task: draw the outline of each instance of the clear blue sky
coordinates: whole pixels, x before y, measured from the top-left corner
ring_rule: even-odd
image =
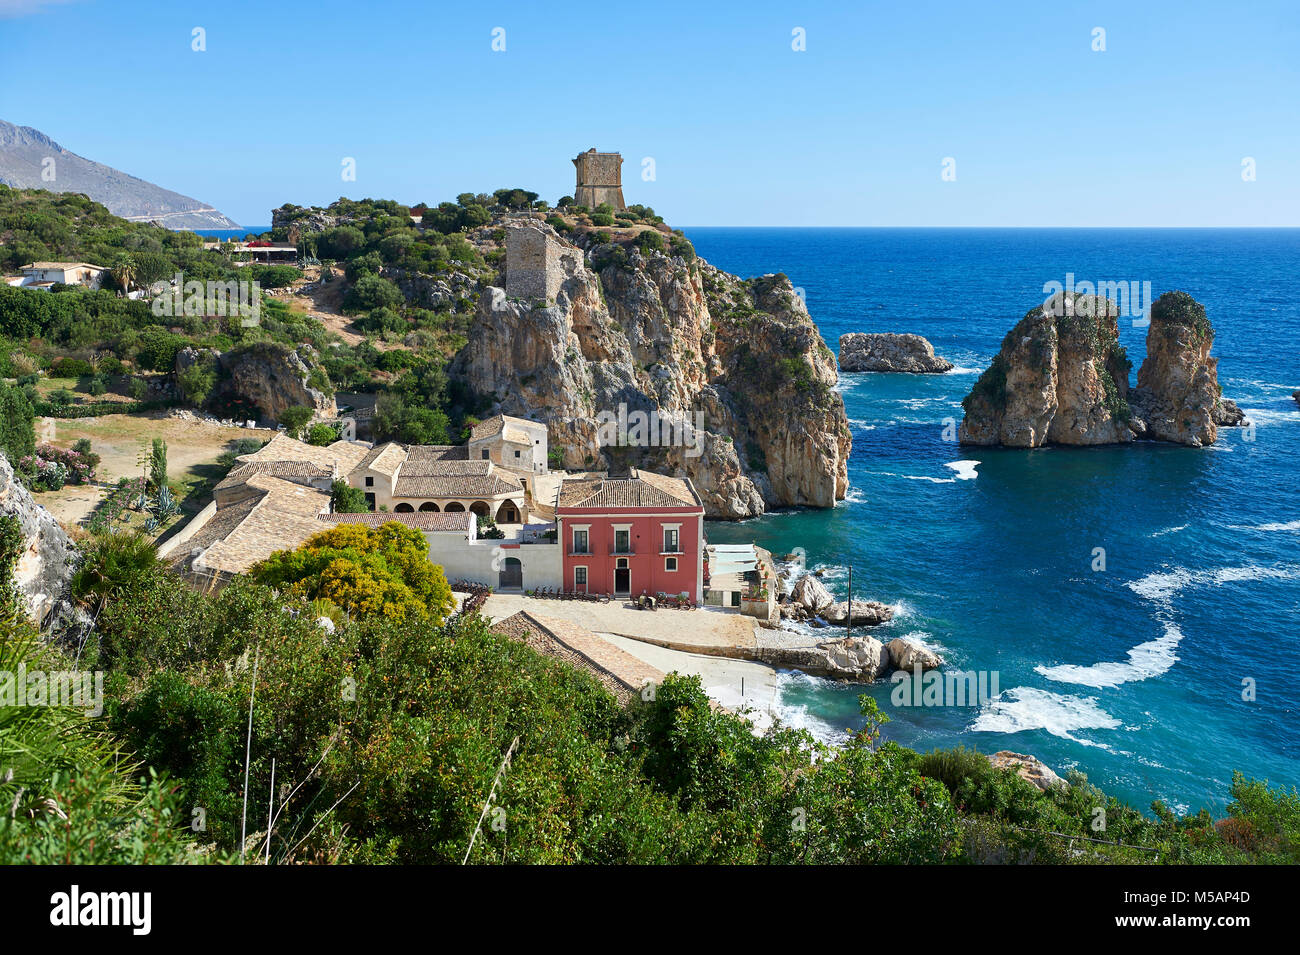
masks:
[[[1300,226],[1300,2],[1068,2],[706,3],[456,3],[337,0],[201,3],[179,0],[0,0],[0,118],[40,129],[74,152],[211,203],[245,225],[262,225],[280,203],[326,204],[341,195],[435,202],[465,192],[519,185],[552,200],[573,191],[572,156],[590,147],[623,153],[625,198],[649,205],[678,225]],[[357,182],[340,180],[342,158],[356,158]],[[641,180],[642,157],[655,158],[657,180]],[[1257,181],[1242,182],[1242,158],[1256,160]],[[192,28],[206,30],[206,52],[191,50]],[[1092,51],[1094,27],[1106,29],[1106,52]],[[941,180],[943,158],[955,158],[956,181]],[[491,50],[494,27],[505,28],[506,51]],[[795,27],[806,30],[806,52],[790,48]]]

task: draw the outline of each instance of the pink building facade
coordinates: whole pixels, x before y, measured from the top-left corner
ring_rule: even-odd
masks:
[[[583,478],[563,481],[557,496],[557,538],[563,553],[563,590],[634,597],[643,594],[685,595],[696,603],[703,601],[704,509],[688,479],[666,477],[646,472],[633,472],[630,478]]]

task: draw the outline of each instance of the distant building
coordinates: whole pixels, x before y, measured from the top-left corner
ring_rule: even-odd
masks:
[[[561,481],[555,505],[558,538],[563,549],[564,590],[625,596],[662,593],[686,595],[697,604],[703,600],[704,508],[689,479],[669,477],[641,470],[631,470],[626,477],[587,476]]]
[[[573,159],[576,170],[575,204],[595,210],[600,204],[609,204],[616,212],[626,209],[621,186],[621,154],[614,152],[601,153],[592,148]]]
[[[19,269],[22,274],[21,287],[48,288],[55,284],[81,285],[91,289],[101,288],[106,268],[84,263],[60,262],[35,262]]]

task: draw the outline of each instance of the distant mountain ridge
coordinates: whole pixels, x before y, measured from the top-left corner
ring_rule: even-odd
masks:
[[[155,221],[170,229],[212,229],[239,228],[238,224],[214,208],[196,200],[70,152],[38,130],[0,120],[0,183],[16,188],[82,193],[105,206],[114,214],[133,221]],[[47,159],[53,159],[54,178],[51,182],[42,178]]]

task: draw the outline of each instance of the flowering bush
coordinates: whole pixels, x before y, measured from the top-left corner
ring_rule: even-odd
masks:
[[[34,490],[58,490],[68,483],[78,485],[94,481],[99,460],[97,455],[71,450],[66,450],[47,445],[39,445],[34,454],[25,456],[19,460],[20,468],[31,477],[31,485]]]

